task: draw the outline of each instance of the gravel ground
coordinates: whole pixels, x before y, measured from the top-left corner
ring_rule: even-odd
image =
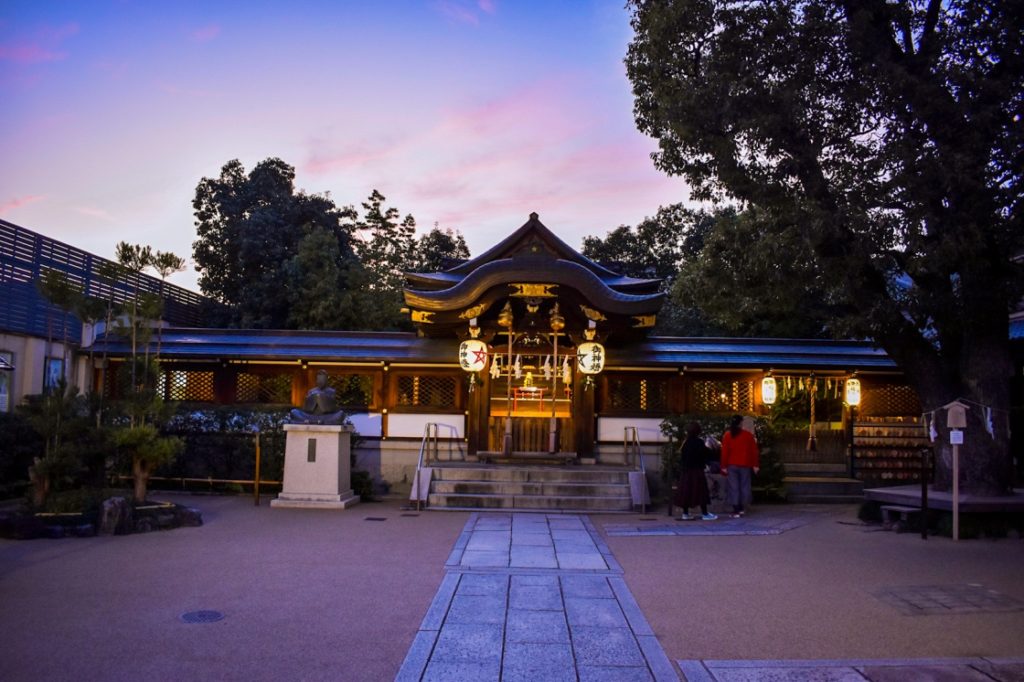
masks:
[[[463,511],[403,516],[399,501],[360,505],[340,512],[255,507],[249,497],[159,496],[202,509],[205,526],[121,537],[0,542],[0,633],[3,680],[393,680],[444,575],[445,562],[469,515]],[[623,576],[670,659],[818,659],[1019,656],[1024,653],[1024,541],[960,541],[881,532],[858,525],[853,508],[787,507],[778,513],[807,512],[809,522],[776,535],[606,536],[606,541],[625,572]],[[911,615],[893,605],[893,589],[933,586],[964,589],[971,584],[989,591],[991,605],[1011,611]],[[180,616],[195,610],[216,610],[225,616],[215,623],[187,624]],[[640,517],[591,515],[597,529]],[[754,515],[774,513],[765,507]]]

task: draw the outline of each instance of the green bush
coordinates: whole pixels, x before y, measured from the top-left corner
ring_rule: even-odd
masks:
[[[117,493],[124,494],[124,491],[116,491],[93,488],[79,488],[81,489],[56,492],[49,495],[42,509],[37,511],[48,513],[66,514],[75,513],[94,513],[99,511],[104,500]]]
[[[24,414],[0,412],[0,486],[18,489],[28,482],[28,469],[34,458],[44,451],[44,438],[32,426],[28,418]]]
[[[353,470],[351,473],[351,483],[354,493],[358,495],[362,501],[372,501],[374,498],[374,487],[372,478],[369,472],[361,470]]]

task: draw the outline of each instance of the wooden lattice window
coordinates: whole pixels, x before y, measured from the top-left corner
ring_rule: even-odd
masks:
[[[664,412],[668,410],[669,396],[669,390],[668,381],[663,378],[652,378],[609,376],[606,383],[607,390],[601,411],[655,412]]]
[[[365,408],[373,404],[374,388],[374,376],[370,374],[340,374],[328,376],[328,384],[335,389],[338,403],[340,407]]]
[[[240,403],[253,403],[286,404],[291,402],[292,377],[289,373],[275,374],[258,374],[243,372],[237,375],[236,386],[236,400]]]
[[[701,380],[696,380],[691,383],[690,403],[692,411],[717,413],[728,412],[752,412],[754,408],[754,392],[753,381]]]
[[[167,400],[190,402],[214,402],[214,371],[182,370],[169,370],[162,373],[158,388]]]
[[[866,386],[863,392],[860,413],[864,416],[913,416],[920,415],[922,411],[920,401],[915,391],[907,385],[887,384],[889,385]]]
[[[456,399],[458,383],[456,378],[451,376],[431,375],[399,375],[397,379],[397,389],[396,404],[400,406],[442,408],[457,408]]]

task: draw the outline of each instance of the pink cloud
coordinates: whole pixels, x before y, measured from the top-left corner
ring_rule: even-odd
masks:
[[[496,2],[493,0],[478,0],[478,7],[483,11],[489,14],[494,14],[496,11]]]
[[[6,61],[26,65],[52,62],[62,60],[67,57],[68,52],[60,50],[60,44],[67,38],[77,33],[79,29],[77,24],[72,23],[53,28],[49,27],[40,28],[29,37],[18,39],[12,42],[0,45],[0,61]]]
[[[40,200],[44,198],[44,195],[28,195],[28,196],[12,198],[0,204],[0,213],[6,213],[17,209],[29,204]]]
[[[440,0],[433,5],[438,12],[449,19],[459,23],[475,26],[479,25],[479,17],[475,8],[462,0]]]
[[[190,32],[190,39],[194,42],[203,43],[211,41],[221,33],[221,26],[214,24],[210,24],[195,29]]]
[[[74,210],[79,213],[88,216],[110,222],[113,222],[114,218],[106,210],[95,207],[87,206],[74,206]]]

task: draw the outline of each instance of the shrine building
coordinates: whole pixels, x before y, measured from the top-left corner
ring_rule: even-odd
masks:
[[[808,453],[805,439],[789,444],[791,473],[851,477],[871,483],[906,483],[916,478],[916,455],[922,436],[919,402],[891,358],[869,342],[853,341],[667,337],[651,335],[664,297],[658,280],[625,277],[579,254],[531,214],[528,221],[489,251],[440,273],[407,273],[403,300],[416,332],[283,331],[164,327],[159,339],[164,398],[187,403],[301,405],[319,370],[325,369],[358,434],[355,465],[398,492],[410,490],[419,466],[437,467],[430,500],[448,506],[528,506],[541,503],[528,497],[544,486],[520,487],[517,499],[488,499],[485,482],[493,478],[532,481],[530,468],[557,467],[595,473],[582,482],[608,479],[607,472],[644,469],[652,478],[660,464],[663,419],[669,415],[767,415],[776,396],[818,395],[819,407],[814,431],[823,447]],[[91,350],[106,355],[107,365],[94,368],[95,384],[113,392],[130,351],[128,339],[104,334]],[[858,389],[858,406],[844,404],[848,388]],[[630,508],[619,493],[618,500],[595,508]],[[446,476],[464,485],[445,485]]]

